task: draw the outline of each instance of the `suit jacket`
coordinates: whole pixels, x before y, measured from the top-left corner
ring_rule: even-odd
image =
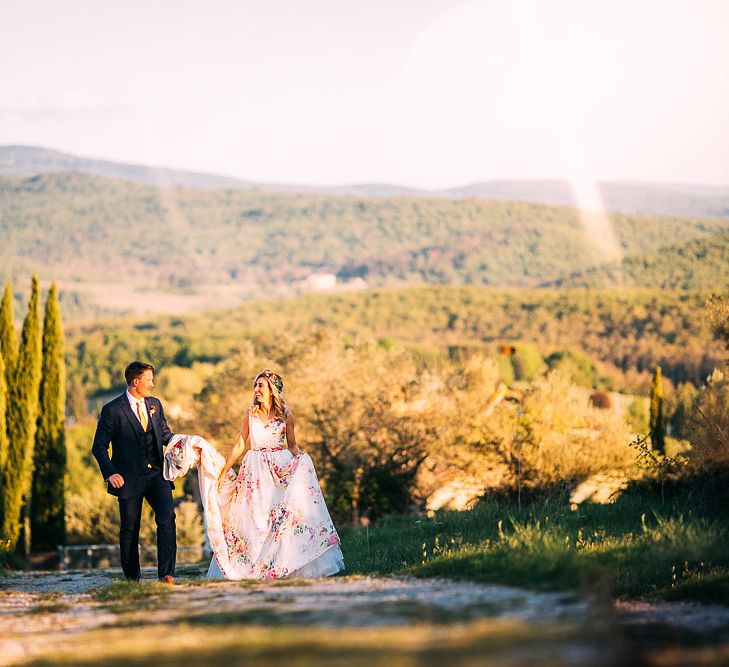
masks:
[[[136,484],[138,473],[145,468],[146,462],[141,460],[143,445],[144,432],[139,420],[132,410],[125,392],[102,407],[92,447],[92,454],[96,459],[104,479],[108,480],[110,476],[117,473],[123,476],[125,484],[117,490],[108,483],[107,492],[122,499],[134,496],[137,492]],[[159,450],[159,460],[163,461],[163,448],[173,436],[165,418],[161,402],[156,398],[150,397],[145,399],[150,425],[154,432]],[[112,447],[112,453],[109,457],[109,443]]]

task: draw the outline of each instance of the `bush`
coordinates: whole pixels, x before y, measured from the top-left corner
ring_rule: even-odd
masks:
[[[627,409],[625,417],[627,423],[635,432],[647,432],[649,417],[646,405],[646,399],[642,397],[637,397],[631,401]]]
[[[706,310],[710,326],[715,339],[723,341],[729,350],[729,297],[725,296],[713,296],[706,305]]]
[[[531,381],[537,378],[547,367],[543,358],[535,344],[527,343],[519,343],[515,345],[515,354],[511,357],[516,381]]]
[[[299,358],[290,378],[296,385],[302,436],[313,451],[332,512],[338,519],[356,522],[365,517],[375,519],[385,514],[406,511],[421,502],[417,490],[417,474],[430,449],[440,438],[446,423],[442,416],[444,410],[443,379],[431,370],[434,361],[405,349],[393,347],[388,350],[363,341],[346,349],[335,339],[322,339],[316,348],[310,346],[308,355]]]
[[[175,507],[177,534],[177,541],[178,545],[198,546],[204,543],[205,538],[201,511],[196,502],[189,500],[183,500]],[[156,543],[156,535],[153,540],[147,543]],[[150,524],[154,526],[153,519]]]
[[[627,425],[612,414],[589,405],[588,398],[584,391],[572,385],[566,375],[550,372],[547,376],[534,382],[527,391],[522,402],[497,410],[489,418],[476,418],[471,435],[471,450],[480,453],[483,458],[482,470],[487,471],[498,464],[505,473],[504,484],[511,488],[520,487],[527,491],[545,490],[571,486],[599,471],[625,471],[634,464],[635,456],[628,446],[630,438]]]
[[[693,415],[699,395],[699,391],[692,383],[681,383],[671,395],[667,398],[667,412],[669,415],[669,422],[671,429],[671,435],[676,438],[683,439],[690,439],[692,432]]]
[[[214,367],[210,364],[196,363],[190,368],[178,366],[166,366],[155,376],[156,392],[159,396],[164,396],[166,404],[181,403],[189,403],[193,395],[199,393],[203,388],[204,380],[212,374]]]
[[[104,485],[100,481],[100,488],[98,492],[76,493],[69,493],[66,498],[65,512],[67,544],[116,544],[119,540],[119,514],[118,503],[115,498],[105,492]]]
[[[84,495],[71,494],[67,497],[66,510],[66,525],[69,544],[117,544],[119,539],[119,517],[118,502],[111,495],[104,493],[104,497],[96,497],[92,494]],[[204,541],[204,534],[201,513],[196,503],[188,500],[184,500],[175,507],[177,530],[177,542],[181,545],[200,546]],[[156,526],[151,508],[146,502],[143,507],[140,535],[140,544],[156,545]]]
[[[597,389],[601,384],[601,380],[598,372],[595,366],[589,357],[578,350],[572,349],[568,349],[549,355],[545,360],[550,370],[559,371],[567,375],[574,384],[588,388]]]
[[[701,388],[693,419],[692,455],[702,464],[711,467],[729,468],[729,371],[716,369],[709,377],[705,386]]]

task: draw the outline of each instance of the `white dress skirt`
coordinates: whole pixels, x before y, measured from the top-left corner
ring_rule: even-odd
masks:
[[[249,420],[251,449],[246,453],[237,476],[231,470],[219,494],[217,490],[217,480],[225,461],[212,445],[199,436],[174,436],[165,456],[164,475],[171,480],[184,474],[197,463],[207,536],[214,554],[207,575],[210,579],[273,579],[287,577],[301,577],[312,578],[330,576],[345,568],[339,537],[328,512],[311,459],[306,453],[295,458],[285,446],[285,422],[275,422],[265,425],[253,415]]]

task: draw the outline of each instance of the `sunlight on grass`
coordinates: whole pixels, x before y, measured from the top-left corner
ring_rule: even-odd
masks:
[[[614,596],[658,595],[671,598],[702,599],[729,602],[725,585],[719,585],[729,574],[729,533],[725,522],[718,519],[697,516],[690,510],[660,506],[640,498],[627,497],[612,505],[587,505],[574,512],[554,504],[535,504],[518,513],[512,504],[488,501],[468,512],[439,512],[433,517],[389,517],[374,527],[351,529],[342,536],[345,557],[350,572],[405,573],[421,576],[436,576],[545,589],[580,589],[586,586],[607,591]]]
[[[167,603],[170,592],[170,586],[162,583],[142,581],[138,582],[118,581],[91,591],[92,598],[102,603],[110,611],[116,613],[126,613],[139,611],[145,609],[150,609]]]
[[[169,590],[169,586],[156,582],[139,581],[141,582],[119,581],[101,587],[92,591],[92,595],[96,600],[104,602],[112,601],[144,599],[153,596],[165,595]]]

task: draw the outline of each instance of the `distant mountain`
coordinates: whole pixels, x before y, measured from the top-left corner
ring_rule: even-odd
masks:
[[[596,185],[603,204],[607,212],[673,216],[729,218],[729,186],[715,186],[663,183],[621,182],[601,182]],[[508,201],[521,201],[556,206],[581,207],[572,186],[568,180],[496,180],[441,190],[424,190],[384,184],[366,184],[310,189],[322,193],[359,196],[410,196],[430,198],[437,197],[460,199],[475,198]]]
[[[699,185],[626,182],[600,182],[597,187],[606,211],[630,214],[649,214],[654,215],[729,218],[729,186],[703,186]],[[569,182],[562,180],[543,180],[539,181],[495,181],[475,184],[444,191],[447,196],[463,198],[474,197],[536,202],[548,205],[578,207],[579,203]]]
[[[401,196],[424,197],[436,197],[447,196],[438,191],[432,191],[391,184],[381,183],[358,184],[337,186],[324,186],[312,187],[306,191],[343,196],[370,197],[394,197]]]
[[[0,146],[0,174],[10,176],[18,176],[22,177],[56,173],[71,172],[128,180],[162,187],[185,186],[201,188],[230,188],[251,189],[256,188],[255,184],[228,177],[163,168],[121,163],[78,157],[57,151],[43,148],[27,146]]]
[[[708,186],[684,184],[624,182],[599,182],[597,187],[606,211],[619,213],[699,217],[718,217],[729,218],[729,186]],[[581,207],[572,186],[568,180],[496,180],[441,190],[423,190],[383,184],[365,184],[323,189],[319,191],[335,194],[362,196],[396,196],[441,197],[459,199],[476,198],[509,201],[521,201],[556,206]]]
[[[312,193],[370,198],[407,196],[425,198],[480,199],[520,201],[557,206],[577,207],[578,203],[569,182],[564,180],[497,180],[441,190],[426,190],[391,184],[369,183],[335,186],[317,186],[253,182],[225,176],[83,158],[44,148],[25,146],[0,146],[0,175],[23,177],[64,172],[75,172],[110,178],[117,178],[160,187],[190,187],[200,189],[228,189],[248,191],[297,193]],[[614,212],[676,216],[729,218],[729,186],[703,186],[699,185],[627,182],[602,182],[597,185],[607,211]]]
[[[28,146],[0,146],[0,175],[21,177],[65,173],[77,173],[131,181],[159,187],[189,187],[199,189],[230,189],[248,191],[319,193],[362,196],[398,196],[402,195],[423,196],[425,191],[389,184],[360,184],[340,186],[315,186],[254,182],[225,176],[166,168],[123,163],[79,157],[50,149]]]

